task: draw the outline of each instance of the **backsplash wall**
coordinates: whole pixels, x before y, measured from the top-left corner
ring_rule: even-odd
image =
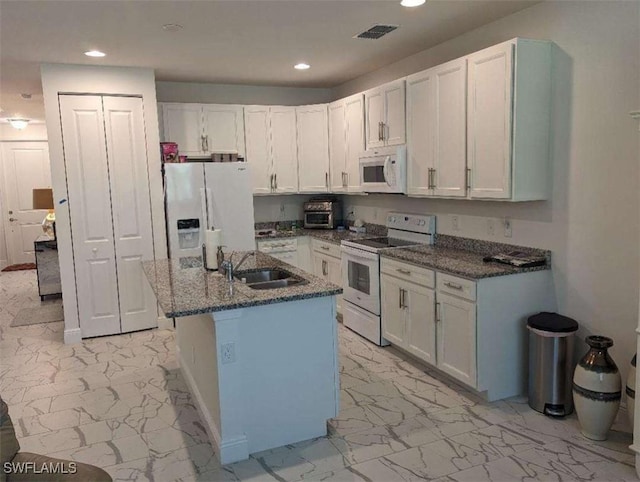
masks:
[[[253,199],[255,223],[303,219],[303,204],[313,195],[283,195],[279,196],[254,196]]]

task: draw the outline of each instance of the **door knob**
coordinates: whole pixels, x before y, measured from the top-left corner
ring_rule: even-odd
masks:
[[[99,248],[92,248],[92,252],[95,254],[97,253],[98,249]]]
[[[11,217],[9,219],[10,222],[16,221],[19,219]]]

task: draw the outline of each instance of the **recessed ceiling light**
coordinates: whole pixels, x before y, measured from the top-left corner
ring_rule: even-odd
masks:
[[[401,5],[405,7],[416,7],[422,5],[427,2],[425,1],[427,0],[401,0]]]
[[[179,31],[183,29],[183,25],[173,23],[169,23],[167,24],[162,25],[162,29],[169,32],[174,32]]]
[[[91,57],[105,57],[106,55],[105,53],[97,50],[93,50],[85,52],[85,55]]]
[[[19,130],[26,128],[29,122],[29,119],[15,118],[9,118],[11,119],[7,119],[7,120],[12,127]]]
[[[306,70],[310,68],[310,65],[306,63],[299,63],[295,65],[294,68],[298,70]]]

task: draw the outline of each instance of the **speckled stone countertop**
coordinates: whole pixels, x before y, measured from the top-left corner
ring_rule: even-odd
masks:
[[[534,271],[550,269],[550,265],[527,268],[517,268],[495,262],[484,262],[483,258],[488,254],[479,252],[452,248],[435,244],[401,248],[388,248],[381,251],[381,256],[384,257],[408,262],[415,265],[427,268],[473,280],[491,277],[510,275]]]
[[[265,235],[256,235],[256,240],[280,239],[293,237],[308,236],[336,244],[340,244],[343,240],[364,239],[372,238],[381,236],[380,234],[372,233],[367,233],[361,234],[345,230],[341,231],[335,230],[303,229],[295,229],[297,230],[283,231],[278,231],[273,234]]]
[[[201,258],[187,258],[180,260],[168,260],[144,261],[142,265],[160,306],[167,317],[171,318],[257,306],[334,295],[342,293],[342,288],[303,271],[261,252],[256,252],[255,256],[248,257],[238,271],[272,268],[281,268],[298,277],[305,279],[308,283],[287,287],[264,290],[255,290],[239,281],[228,283],[225,278],[215,272],[204,270]],[[237,252],[233,259],[240,260],[244,252]],[[233,285],[232,292],[229,285]]]

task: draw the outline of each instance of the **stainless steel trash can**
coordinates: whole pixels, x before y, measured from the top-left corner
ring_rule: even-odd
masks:
[[[573,359],[574,342],[575,334],[578,329],[578,323],[574,320],[556,313],[542,312],[529,318],[527,324],[529,332],[529,374],[528,393],[529,405],[532,409],[550,416],[561,417],[568,415],[573,411],[572,389]]]

